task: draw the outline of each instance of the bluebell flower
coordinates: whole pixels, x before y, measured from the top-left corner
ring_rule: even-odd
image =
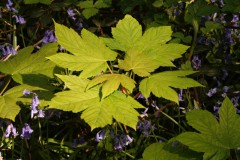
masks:
[[[141,118],[148,117],[148,116],[147,112],[149,108],[148,107],[144,110],[145,111],[141,113],[140,116]]]
[[[26,96],[31,94],[31,92],[26,89],[22,92],[24,93],[22,94]]]
[[[16,15],[11,16],[16,19],[16,23],[23,24],[27,23],[26,22],[25,20],[22,16],[18,15],[19,16]]]
[[[179,4],[178,2],[179,9],[182,11],[184,11],[186,6],[186,3],[184,2],[180,2]]]
[[[31,135],[33,131],[30,127],[30,125],[26,123],[25,124],[25,125],[22,129],[22,131],[21,138],[29,140],[27,139],[30,139]]]
[[[18,11],[13,7],[12,6],[13,4],[11,0],[8,0],[8,3],[6,5],[7,10],[10,11],[17,13]]]
[[[159,108],[156,103],[156,101],[152,101],[151,104],[151,106],[157,110],[159,110]]]
[[[124,147],[125,147],[131,143],[133,142],[133,138],[132,138],[128,135],[120,134],[122,135],[115,135],[114,138],[114,149],[118,151],[122,151]]]
[[[76,14],[72,8],[68,8],[67,11],[68,15],[72,20],[76,20],[75,16]]]
[[[149,135],[149,131],[152,131],[156,128],[152,125],[151,125],[150,121],[146,120],[139,120],[137,124],[137,128],[136,126],[137,130],[138,130],[144,135],[148,136]]]
[[[57,41],[57,39],[55,35],[53,30],[46,30],[44,34],[43,41],[42,40],[43,44],[45,44],[55,42]]]
[[[223,89],[223,93],[221,95],[224,99],[227,95],[227,94],[229,87],[228,86],[224,86]]]
[[[25,89],[23,92],[23,95],[26,95],[24,96],[32,94],[33,98],[32,96],[31,107],[30,105],[31,111],[31,118],[33,118],[35,114],[39,113],[38,114],[38,117],[41,118],[43,118],[45,115],[43,111],[40,109],[39,111],[37,108],[40,103],[40,101],[37,94],[29,91]]]
[[[209,97],[211,97],[217,92],[217,88],[211,88],[206,95]]]
[[[9,55],[15,55],[17,53],[13,47],[14,46],[10,46],[4,45],[5,46],[0,46],[0,50],[2,51],[2,56],[0,57],[5,57]]]
[[[194,55],[192,60],[193,68],[197,69],[201,67],[201,61],[198,56]]]
[[[230,29],[226,29],[224,30],[225,36],[225,42],[229,45],[233,45],[234,42],[232,38],[232,30]]]
[[[178,99],[180,102],[184,101],[183,98],[183,89],[180,89],[180,92],[178,94]]]
[[[223,7],[225,5],[223,0],[219,0],[220,6]]]
[[[238,102],[240,97],[238,96],[234,96],[236,97],[231,98],[231,100],[234,106],[237,107],[239,106],[239,103]]]
[[[0,18],[2,18],[2,11],[0,7]]]
[[[12,132],[12,134],[15,138],[18,134],[17,130],[16,129],[11,122],[7,127],[4,135],[5,138],[9,138],[9,137],[11,134]]]
[[[31,111],[31,118],[33,118],[35,114],[39,113],[38,112],[37,107],[40,103],[40,102],[37,95],[34,95],[33,97],[31,107],[30,105]]]
[[[44,118],[45,116],[45,112],[44,114],[43,110],[40,109],[38,112],[38,117],[40,118]]]
[[[233,19],[231,21],[232,26],[236,27],[240,26],[238,25],[239,21],[239,16],[237,15],[233,15]]]
[[[96,135],[95,141],[96,140],[98,142],[99,142],[104,139],[106,138],[106,130],[104,129],[100,130]]]

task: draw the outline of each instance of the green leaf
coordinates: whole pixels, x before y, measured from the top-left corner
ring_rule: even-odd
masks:
[[[92,17],[97,14],[99,10],[96,8],[87,8],[83,10],[82,13],[86,19],[88,19]]]
[[[105,74],[100,76],[99,76],[93,79],[88,85],[87,89],[88,89],[100,83],[104,82],[104,84],[102,86],[102,98],[104,98],[111,94],[112,93],[119,88],[120,84],[123,88],[124,87],[131,93],[135,86],[135,81],[127,76],[122,74]]]
[[[115,92],[104,99],[100,101],[99,94],[99,88],[93,88],[85,92],[80,90],[73,90],[60,92],[55,95],[57,96],[53,98],[50,104],[50,108],[60,109],[64,111],[80,112],[83,111],[81,118],[85,120],[91,127],[92,130],[98,127],[103,127],[109,124],[112,124],[112,118],[115,118],[117,121],[136,129],[136,125],[138,120],[139,113],[133,108],[145,108],[132,98],[128,96],[128,97],[120,92]]]
[[[95,7],[100,9],[101,8],[106,8],[111,7],[111,0],[105,1],[107,0],[97,0],[94,5]]]
[[[81,8],[93,8],[94,7],[93,2],[92,0],[87,0],[89,1],[83,1],[79,2],[79,5],[77,5]]]
[[[207,111],[197,110],[188,112],[186,117],[188,122],[193,128],[197,129],[201,133],[189,132],[183,133],[178,136],[177,140],[186,145],[191,149],[198,152],[204,152],[204,159],[227,159],[230,155],[230,149],[235,149],[240,147],[240,132],[238,128],[240,124],[240,117],[236,113],[236,109],[228,97],[226,97],[223,102],[219,112],[220,119],[218,124],[215,118],[211,113]]]
[[[135,45],[135,43],[131,43],[133,44],[133,47],[137,47],[139,49],[140,49],[140,47],[143,52],[147,52],[155,47],[161,46],[162,45],[169,41],[171,38],[172,33],[171,26],[161,26],[157,27],[152,27],[146,30],[143,35]]]
[[[178,136],[177,135],[177,140],[186,145],[191,149],[198,152],[204,152],[204,160],[208,160],[209,159],[213,160],[226,159],[229,157],[230,153],[231,152],[227,149],[221,146],[222,145],[218,143],[217,138],[213,137],[206,136],[202,134],[191,132],[187,132],[183,133]]]
[[[52,78],[53,77],[53,73],[56,68],[56,65],[52,62],[48,60],[44,57],[49,56],[56,54],[58,48],[56,43],[51,43],[53,44],[48,44],[44,46],[37,52],[33,54],[32,55],[33,47],[27,47],[19,51],[17,55],[10,59],[5,62],[0,62],[0,71],[3,73],[7,74],[12,75],[12,78],[17,82],[23,84],[24,82],[24,75],[34,74],[39,75],[43,75],[47,77]]]
[[[240,1],[232,0],[225,0],[224,3],[225,4],[222,9],[223,12],[227,12],[236,13],[240,12]]]
[[[163,6],[163,0],[156,0],[151,4],[155,7],[158,8],[162,6]]]
[[[152,73],[157,67],[158,69],[159,65],[156,61],[153,61],[156,56],[152,55],[145,54],[137,49],[130,49],[126,54],[124,60],[118,60],[119,67],[120,69],[124,69],[125,71],[129,71],[131,70],[136,74],[143,77],[145,76],[149,76],[151,71]]]
[[[193,3],[189,4],[186,11],[187,11],[185,15],[185,17],[184,17],[186,22],[192,24],[193,22],[193,20],[195,20],[199,22],[200,22],[202,16],[205,16],[210,15],[219,11],[219,8],[218,7],[214,5],[209,4],[208,5],[206,1],[194,1]]]
[[[135,49],[135,48],[128,50],[128,51],[125,56],[124,60],[120,60],[118,61],[119,65],[119,68],[123,69],[127,71],[131,70],[136,74],[143,77],[145,76],[149,76],[151,71],[152,72],[156,69],[161,66],[174,66],[174,65],[171,61],[177,58],[180,58],[183,53],[185,52],[188,47],[184,45],[178,44],[164,44],[159,46],[152,49],[145,47],[147,48]],[[145,50],[146,51],[141,51],[141,50]]]
[[[62,80],[65,84],[66,87],[73,90],[85,90],[87,86],[90,81],[91,80],[85,79],[83,79],[78,76],[72,75],[62,75],[56,74],[56,76]]]
[[[82,37],[79,36],[75,31],[64,26],[56,23],[55,22],[56,34],[59,44],[65,48],[73,54],[75,55],[73,55],[65,53],[61,53],[47,58],[49,59],[58,65],[65,68],[69,68],[71,70],[82,71],[80,77],[84,78],[88,78],[89,77],[94,76],[106,70],[108,66],[107,61],[112,61],[116,59],[117,53],[113,51],[106,47],[103,41],[92,33],[84,29],[83,29],[81,33]],[[74,41],[77,43],[72,43]]]
[[[40,3],[44,4],[49,5],[51,4],[52,0],[24,0],[24,3],[27,4],[33,4]]]
[[[125,51],[126,51],[134,45],[142,36],[142,28],[138,21],[131,16],[130,15],[126,15],[123,19],[118,22],[116,28],[112,28],[112,34],[115,41],[118,45],[118,50]]]
[[[162,142],[164,143],[154,143],[149,146],[144,150],[143,155],[143,160],[196,160],[201,158],[199,154],[196,153],[198,152],[194,152],[188,149],[182,145],[178,144],[177,145],[172,143],[166,143]]]
[[[156,96],[158,97],[162,97],[164,98],[175,102],[178,103],[178,96],[177,92],[172,89],[171,87],[183,89],[188,89],[186,88],[192,87],[203,86],[191,78],[187,78],[184,76],[195,73],[194,71],[166,71],[160,73],[154,74],[142,80],[139,87],[140,90],[144,96],[145,97],[149,97],[151,92]]]

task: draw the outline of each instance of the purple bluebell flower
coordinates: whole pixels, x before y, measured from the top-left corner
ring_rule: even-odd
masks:
[[[30,105],[31,111],[31,118],[33,118],[35,114],[39,113],[38,112],[37,107],[40,103],[40,102],[37,95],[34,95],[33,97],[31,107]]]
[[[174,16],[179,16],[180,15],[179,10],[180,9],[176,8],[173,13]]]
[[[231,98],[231,100],[234,106],[237,107],[239,106],[239,103],[238,102],[240,97],[238,96],[234,96],[236,97]]]
[[[159,110],[159,108],[156,103],[156,101],[152,101],[151,104],[151,106],[157,110]]]
[[[76,30],[81,30],[83,27],[82,21],[79,17],[77,21],[75,21]]]
[[[217,92],[217,88],[211,88],[206,95],[209,97],[211,97]]]
[[[185,2],[182,2],[178,3],[178,6],[181,11],[184,11],[186,6],[186,3]]]
[[[198,56],[194,55],[192,60],[193,68],[197,69],[201,67],[201,61]]]
[[[233,43],[232,34],[232,29],[226,29],[224,30],[225,36],[225,42],[229,45],[233,45],[234,41]]]
[[[44,118],[45,116],[45,112],[44,114],[43,110],[40,109],[38,112],[38,117],[40,118]]]
[[[4,135],[5,138],[9,138],[9,137],[12,132],[12,134],[15,138],[18,134],[18,133],[16,129],[11,122],[7,127]]]
[[[227,94],[229,87],[228,86],[224,86],[223,89],[223,93],[221,95],[224,99],[227,95]]]
[[[55,35],[53,30],[46,30],[44,34],[43,41],[42,40],[43,44],[45,44],[55,42],[57,41],[57,39]]]
[[[76,14],[74,10],[75,9],[69,8],[67,10],[68,15],[72,20],[76,20],[75,16]]]
[[[180,102],[184,101],[183,98],[183,89],[180,89],[180,91],[178,95],[178,99]]]
[[[0,7],[0,18],[2,18],[2,9]]]
[[[132,138],[128,135],[120,134],[122,135],[115,135],[114,138],[114,149],[118,151],[122,151],[124,147],[125,147],[131,143],[133,142],[133,138]]]
[[[16,19],[16,23],[23,24],[27,23],[26,22],[24,18],[22,16],[18,15],[13,15],[12,17]]]
[[[26,95],[24,96],[32,94],[32,99],[30,109],[31,107],[31,118],[33,118],[35,114],[39,113],[38,114],[38,117],[41,118],[43,118],[45,115],[43,111],[42,110],[38,110],[37,108],[40,103],[39,99],[37,94],[29,91],[25,89],[23,92],[23,95]]]
[[[106,138],[106,130],[104,129],[100,130],[96,135],[95,141],[96,140],[98,142],[99,142]]]
[[[22,94],[26,96],[31,94],[31,92],[26,89],[22,92],[24,93]]]
[[[156,128],[152,125],[151,125],[150,121],[146,120],[139,120],[137,124],[137,128],[136,126],[137,130],[138,130],[144,135],[148,136],[149,135],[149,131],[152,131]]]
[[[13,7],[12,6],[13,4],[11,0],[8,0],[8,3],[6,5],[7,10],[10,11],[17,13],[18,11]]]
[[[233,19],[231,21],[232,26],[237,27],[239,26],[238,22],[239,24],[239,16],[237,15],[233,15]]]
[[[11,55],[15,55],[17,53],[13,47],[14,46],[10,46],[4,45],[6,46],[0,46],[0,50],[2,51],[2,57],[5,57],[11,54]]]
[[[25,125],[22,129],[22,131],[21,138],[29,140],[33,131],[30,127],[30,125],[26,123],[25,124]]]
[[[148,116],[147,112],[149,108],[148,107],[144,110],[145,111],[141,113],[140,116],[141,118],[148,117]]]
[[[224,5],[224,1],[223,0],[219,0],[219,3],[222,8]]]

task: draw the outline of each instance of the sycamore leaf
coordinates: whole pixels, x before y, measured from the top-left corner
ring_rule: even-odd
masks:
[[[119,88],[120,84],[123,88],[124,86],[131,93],[135,86],[135,81],[127,76],[122,74],[105,74],[94,78],[88,85],[87,89],[88,89],[100,83],[104,82],[104,84],[102,86],[102,98],[104,98],[112,93]]]
[[[174,67],[173,60],[177,58],[180,58],[183,53],[185,53],[188,48],[189,47],[184,45],[178,44],[166,44],[171,38],[172,31],[171,26],[167,26],[153,27],[146,30],[142,36],[142,28],[140,24],[132,17],[130,15],[126,15],[123,20],[120,20],[116,27],[112,28],[112,32],[113,38],[102,38],[106,45],[110,47],[111,49],[124,51],[126,53],[123,60],[118,60],[119,68],[128,71],[132,70],[136,74],[143,77],[148,76],[156,69],[161,66],[170,66]]]
[[[115,92],[104,99],[100,101],[99,94],[99,88],[94,87],[94,88],[87,90],[86,92],[77,90],[73,90],[60,92],[56,94],[56,95],[52,100],[50,104],[50,108],[60,109],[64,111],[80,112],[83,111],[81,117],[90,125],[92,130],[98,127],[103,127],[107,125],[112,123],[112,118],[115,118],[117,121],[136,129],[136,125],[138,120],[139,113],[133,108],[142,108],[144,107],[132,98],[127,96],[120,92]]]
[[[130,47],[131,49],[132,45],[136,43],[142,36],[142,28],[138,21],[131,16],[130,15],[126,15],[123,20],[120,20],[117,24],[116,28],[112,28],[112,34],[115,41],[119,44],[119,48],[118,49],[122,51],[127,51]]]
[[[240,117],[236,113],[236,109],[231,102],[227,96],[221,106],[219,113],[220,119],[218,124],[215,118],[210,112],[206,111],[198,110],[192,111],[187,113],[186,117],[188,122],[193,128],[197,129],[201,133],[190,132],[186,132],[181,134],[177,136],[177,140],[186,145],[191,149],[198,152],[204,152],[204,159],[227,159],[230,155],[230,149],[235,149],[240,147],[240,132],[238,128],[240,124]]]
[[[174,66],[174,65],[171,61],[177,58],[180,58],[183,53],[187,50],[188,46],[183,45],[179,44],[163,44],[165,45],[160,45],[156,47],[148,48],[150,47],[144,47],[140,49],[132,48],[134,49],[129,49],[126,54],[124,60],[118,60],[119,66],[119,68],[123,69],[127,71],[131,70],[136,74],[143,77],[145,76],[149,76],[151,71],[152,72],[160,66]]]
[[[171,31],[171,26],[162,26],[158,27],[152,27],[146,30],[143,35],[136,44],[133,45],[138,47],[142,49],[143,51],[147,51],[154,48],[155,47],[160,46],[164,44],[170,40],[171,40],[172,30]]]
[[[0,71],[6,74],[12,75],[12,78],[17,82],[21,84],[25,83],[26,84],[24,77],[35,74],[36,80],[41,79],[36,75],[40,75],[42,80],[44,79],[43,77],[45,76],[45,81],[48,81],[48,79],[53,77],[53,73],[56,68],[56,65],[52,62],[48,60],[44,57],[49,56],[56,54],[58,48],[56,43],[51,43],[53,44],[47,44],[42,47],[38,52],[32,54],[33,48],[34,47],[27,47],[19,51],[17,55],[10,59],[5,62],[0,62]],[[32,79],[34,78],[33,76]]]
[[[184,76],[195,73],[194,71],[166,71],[160,73],[154,74],[144,79],[140,82],[140,84],[139,88],[142,93],[144,97],[149,97],[150,93],[152,92],[155,96],[164,98],[175,102],[178,103],[178,95],[176,91],[173,91],[175,90],[169,87],[171,87],[183,89],[188,89],[186,88],[192,87],[203,86],[196,81],[190,78],[187,78]]]
[[[136,49],[130,49],[126,54],[124,60],[118,60],[119,66],[119,68],[126,70],[124,71],[129,71],[131,70],[136,74],[143,77],[145,76],[149,76],[150,74],[150,72],[152,72],[157,68],[159,67],[158,63],[155,58],[155,62],[154,60],[154,55],[151,55],[145,54],[142,52]]]
[[[69,68],[71,70],[82,71],[80,77],[84,78],[88,78],[89,77],[94,76],[106,70],[107,66],[107,61],[112,61],[116,59],[117,53],[113,51],[106,47],[103,41],[92,33],[84,29],[83,29],[81,33],[82,37],[79,36],[75,31],[64,26],[59,24],[55,23],[56,34],[59,44],[65,48],[73,54],[75,55],[73,55],[62,53],[49,57],[48,58],[55,63],[60,66],[65,68]],[[71,42],[75,41],[75,43]]]
[[[201,154],[198,154],[198,153],[186,148],[186,147],[180,144],[174,144],[169,142],[167,143],[163,142],[161,143],[154,143],[149,146],[144,150],[143,155],[143,160],[194,160],[201,159]]]
[[[62,75],[56,74],[56,76],[62,80],[65,84],[67,88],[74,90],[79,90],[84,91],[86,89],[87,85],[87,84],[91,81],[87,79],[83,79],[78,76],[74,75]]]

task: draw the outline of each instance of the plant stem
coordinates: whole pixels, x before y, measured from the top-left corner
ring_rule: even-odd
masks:
[[[162,110],[161,113],[171,120],[171,121],[177,125],[184,131],[186,131],[179,123],[170,116],[164,112]]]

